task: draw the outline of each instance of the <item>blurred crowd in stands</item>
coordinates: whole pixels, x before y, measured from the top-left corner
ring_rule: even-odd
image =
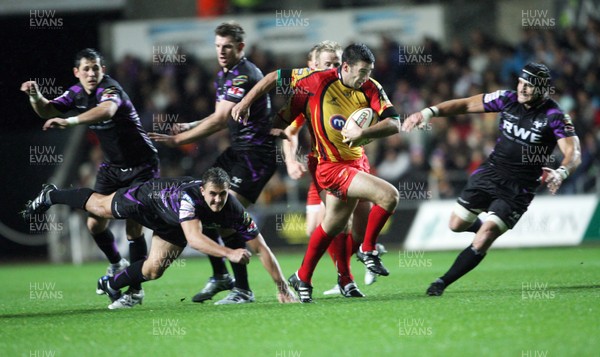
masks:
[[[516,89],[518,73],[529,60],[545,63],[552,71],[551,95],[573,119],[582,147],[582,165],[563,186],[561,193],[596,192],[600,173],[600,83],[597,78],[600,72],[600,58],[594,54],[600,52],[600,22],[590,20],[585,28],[524,29],[522,37],[516,47],[503,43],[478,31],[473,31],[467,41],[455,39],[446,44],[425,38],[422,44],[406,46],[383,36],[380,48],[373,48],[377,60],[372,77],[381,83],[398,112],[404,117],[427,106],[446,100],[502,89]],[[379,176],[398,186],[432,192],[434,197],[453,198],[458,195],[468,176],[489,154],[499,134],[496,113],[435,119],[423,131],[397,135],[371,143],[366,147],[372,166]],[[185,63],[166,64],[146,62],[142,59],[126,57],[110,66],[108,72],[120,82],[138,110],[146,130],[166,132],[174,122],[189,122],[203,118],[213,111],[215,99],[214,79],[218,70],[216,61],[203,63],[187,55]],[[222,131],[214,136],[183,147],[171,148],[159,145],[162,176],[190,175],[199,176],[228,145],[228,132]],[[278,68],[305,66],[305,55],[293,60],[275,57],[250,43],[245,53],[265,74]],[[283,158],[278,150],[278,172],[265,190],[261,202],[285,201],[289,185]],[[561,158],[558,148],[550,161],[548,166],[559,167]],[[309,142],[306,135],[301,142],[300,158],[308,151]],[[281,96],[273,96],[274,109],[284,104]],[[298,190],[303,201],[305,190]]]

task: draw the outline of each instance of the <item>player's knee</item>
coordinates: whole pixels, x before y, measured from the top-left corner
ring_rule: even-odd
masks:
[[[464,230],[464,225],[460,220],[451,218],[448,225],[450,230],[454,232],[463,232]]]
[[[142,226],[137,224],[133,225],[128,224],[126,227],[126,232],[127,238],[128,240],[132,240],[137,238],[141,236],[143,232],[143,228]]]
[[[388,185],[390,186],[380,192],[380,197],[378,205],[385,209],[385,210],[390,212],[396,209],[399,202],[399,194],[398,190],[393,187],[394,186]]]
[[[148,280],[155,280],[160,278],[163,274],[165,269],[161,265],[163,264],[151,264],[149,268],[144,273],[144,277]]]
[[[448,225],[449,229],[455,232],[463,232],[469,228],[477,219],[477,214],[467,209],[460,204],[456,203],[453,211]]]
[[[485,236],[493,237],[490,239],[495,239],[499,236],[506,232],[509,228],[503,219],[495,215],[489,215],[486,219],[481,228]]]
[[[89,218],[86,223],[88,229],[91,234],[99,234],[105,231],[108,227],[108,226],[105,222],[97,220],[93,218]]]

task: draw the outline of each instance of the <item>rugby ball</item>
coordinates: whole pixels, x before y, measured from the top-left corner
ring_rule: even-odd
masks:
[[[362,108],[355,111],[348,117],[344,126],[345,130],[355,125],[361,128],[366,128],[377,123],[378,119],[378,115],[373,109],[369,108]],[[366,145],[374,139],[361,139],[361,140],[353,142],[353,147]]]

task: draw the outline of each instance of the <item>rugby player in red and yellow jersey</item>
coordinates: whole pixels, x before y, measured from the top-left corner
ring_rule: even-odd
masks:
[[[247,110],[254,100],[277,85],[293,89],[295,101],[292,105],[305,106],[310,118],[309,126],[318,158],[318,163],[315,176],[317,183],[328,192],[325,203],[326,211],[323,221],[312,234],[300,269],[287,280],[298,292],[302,302],[312,302],[312,291],[311,278],[317,263],[335,236],[343,230],[350,216],[354,211],[354,224],[365,226],[364,239],[357,256],[373,273],[386,276],[390,274],[382,264],[375,246],[378,234],[395,209],[399,199],[399,194],[396,188],[387,182],[370,174],[368,162],[361,146],[352,146],[353,142],[365,138],[379,138],[399,133],[399,117],[381,86],[370,77],[374,64],[374,56],[365,44],[352,44],[345,49],[342,55],[342,65],[337,69],[322,71],[311,71],[307,69],[289,70],[279,70],[266,75],[232,110],[232,117],[245,122]],[[371,107],[381,117],[378,123],[368,128],[355,127],[351,130],[342,130],[349,115],[357,109]],[[370,211],[360,208],[369,206],[367,200],[375,204]]]
[[[289,177],[295,180],[301,178],[308,169],[312,178],[309,187],[306,202],[306,232],[309,237],[322,221],[325,213],[325,207],[319,194],[314,178],[318,159],[312,143],[310,152],[306,157],[305,163],[297,161],[298,138],[300,131],[306,122],[306,116],[310,117],[305,111],[306,107],[302,107],[303,98],[300,98],[299,103],[295,103],[296,99],[293,95],[287,105],[278,112],[276,119],[287,124],[292,118],[293,120],[285,129],[287,140],[282,140],[282,147],[286,166]],[[362,297],[366,296],[358,289],[351,272],[350,263],[351,256],[357,251],[362,239],[361,235],[358,242],[354,241],[351,230],[353,225],[349,224],[343,231],[336,235],[327,250],[337,270],[337,282],[333,288],[324,292],[325,295],[332,295],[341,294],[345,297]],[[340,67],[343,48],[335,41],[324,40],[310,50],[307,67],[322,70]],[[374,275],[367,269],[365,280],[372,283]],[[382,245],[378,244],[377,249],[384,249]],[[291,110],[303,112],[297,115]],[[309,72],[304,71],[304,75]]]

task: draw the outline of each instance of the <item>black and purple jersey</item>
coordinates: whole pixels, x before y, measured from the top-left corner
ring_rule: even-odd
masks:
[[[151,142],[142,126],[137,112],[129,98],[118,82],[108,76],[104,75],[94,92],[88,95],[80,83],[76,84],[71,87],[60,96],[49,102],[58,110],[63,113],[73,110],[82,113],[94,108],[102,102],[113,101],[119,108],[111,119],[88,126],[97,136],[104,155],[105,162],[115,167],[130,168],[141,164],[158,160],[157,150]]]
[[[232,119],[228,120],[228,125],[230,136],[231,147],[236,150],[250,150],[263,152],[273,151],[275,146],[274,138],[270,133],[272,126],[272,122],[270,118],[271,107],[270,96],[266,94],[255,101],[250,108],[250,116],[247,126]],[[255,84],[263,78],[262,72],[251,62],[243,57],[240,62],[225,73],[222,69],[218,74],[215,82],[216,94],[216,101],[229,101],[235,103],[239,103],[244,96],[250,91]]]
[[[488,161],[498,174],[504,177],[513,178],[526,183],[533,183],[539,178],[542,172],[542,167],[549,166],[549,167],[558,166],[552,153],[559,139],[576,135],[573,124],[568,114],[564,114],[557,103],[551,99],[547,99],[535,107],[527,109],[517,101],[517,92],[513,90],[500,90],[483,95],[483,104],[486,112],[499,112],[499,126],[501,134],[497,141],[493,151],[489,156]]]
[[[159,231],[167,230],[171,227],[179,227],[181,222],[196,219],[200,220],[204,229],[233,229],[246,240],[254,239],[260,232],[252,218],[239,201],[234,196],[229,195],[226,203],[221,211],[213,213],[201,194],[200,189],[203,181],[188,177],[180,177],[178,178],[170,178],[152,179],[142,184],[120,189],[113,199],[112,206],[113,215],[117,218],[130,218],[151,229]]]

